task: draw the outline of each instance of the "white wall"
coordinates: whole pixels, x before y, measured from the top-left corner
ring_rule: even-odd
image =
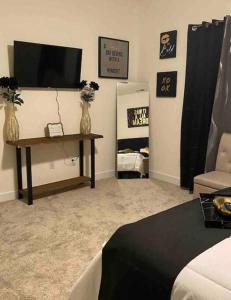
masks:
[[[158,178],[170,181],[170,182],[179,183],[180,169],[180,139],[181,117],[183,101],[185,73],[187,44],[187,32],[188,24],[195,24],[214,19],[221,19],[231,11],[231,1],[227,0],[196,0],[192,1],[178,0],[164,2],[159,0],[147,0],[145,8],[142,17],[142,23],[141,47],[139,65],[139,73],[141,76],[140,80],[146,80],[149,82],[151,95],[150,99],[150,118],[151,162],[150,167],[152,175]],[[177,98],[156,98],[156,73],[159,71],[174,71],[178,71]],[[160,33],[171,30],[177,30],[177,56],[173,59],[159,60],[159,43]]]
[[[128,40],[130,44],[130,55],[129,80],[137,80],[138,68],[139,36],[139,1],[129,0],[125,1],[121,0],[114,1],[110,0],[90,0],[86,1],[70,0],[42,0],[38,1],[24,0],[9,0],[1,3],[0,18],[1,31],[0,36],[0,76],[9,76],[9,58],[11,58],[13,41],[18,40],[66,46],[83,48],[82,79],[99,82],[100,88],[96,95],[96,100],[91,104],[90,112],[92,119],[92,132],[103,134],[105,138],[97,141],[96,173],[101,177],[112,175],[115,168],[115,158],[116,90],[116,80],[98,78],[98,36],[104,36]],[[72,166],[70,159],[74,155],[78,144],[71,142],[69,143],[34,147],[32,152],[33,168],[33,184],[36,185],[72,177],[79,173],[76,166]],[[18,109],[17,115],[20,125],[20,138],[38,137],[44,135],[44,128],[48,122],[54,122],[58,121],[55,98],[56,94],[53,90],[23,90],[22,94],[25,104]],[[5,117],[4,106],[0,105],[0,159],[0,200],[12,199],[16,188],[15,161],[15,149],[5,144],[3,140],[3,128]],[[72,91],[60,91],[59,95],[60,107],[65,134],[78,133],[81,114],[79,93]]]

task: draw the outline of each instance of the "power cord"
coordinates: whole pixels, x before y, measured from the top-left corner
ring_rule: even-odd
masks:
[[[64,158],[64,164],[67,166],[72,166],[73,165],[73,161],[71,162],[67,162],[67,157],[68,159],[69,155],[67,152],[65,148],[65,145],[63,141],[61,144],[61,147],[63,151],[65,157]]]
[[[67,166],[73,166],[73,164],[75,161],[76,160],[72,158],[71,162],[68,162],[66,161],[69,156],[69,155],[66,149],[65,150],[65,146],[64,142],[62,143],[61,144],[61,148],[64,154],[64,164]],[[57,112],[59,120],[59,123],[62,123],[62,120],[60,112],[60,107],[59,98],[58,100],[59,96],[58,90],[56,87],[56,98],[55,98],[57,105]]]
[[[59,123],[62,123],[60,111],[60,106],[58,98],[59,96],[58,90],[56,87],[56,100],[55,98],[57,105],[57,110],[59,121]]]
[[[56,89],[56,98],[55,98],[57,105],[57,112],[59,120],[59,123],[62,123],[62,120],[60,112],[60,107],[59,98],[58,100],[59,96],[58,90],[56,87],[55,91]],[[64,156],[64,164],[68,166],[72,165],[72,163],[67,163],[66,160],[69,156],[65,148],[65,146],[63,142],[61,145],[65,158]]]

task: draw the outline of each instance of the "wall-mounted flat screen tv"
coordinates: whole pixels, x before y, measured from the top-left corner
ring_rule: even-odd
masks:
[[[55,88],[75,88],[80,81],[82,54],[82,49],[58,46],[49,45],[26,42],[18,41],[14,41],[14,75],[17,79],[20,87],[39,87],[44,88],[48,87]]]

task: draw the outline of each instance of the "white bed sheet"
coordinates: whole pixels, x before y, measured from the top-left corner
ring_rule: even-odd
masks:
[[[176,279],[172,291],[171,300],[231,300],[231,238],[227,238],[204,252],[191,261],[179,274]]]
[[[102,268],[102,251],[100,251],[96,256],[90,263],[86,270],[78,280],[72,290],[69,300],[98,300],[98,295],[100,287]]]
[[[117,156],[117,171],[135,171],[141,173],[142,176],[144,174],[144,170],[143,161],[144,157],[142,154],[138,153],[118,153]]]
[[[171,300],[231,300],[231,238],[227,238],[201,254],[191,261],[178,275],[174,283],[171,296]],[[102,267],[102,253],[101,250],[91,262],[89,266],[73,288],[70,298],[70,300],[98,300],[98,295],[100,286]]]

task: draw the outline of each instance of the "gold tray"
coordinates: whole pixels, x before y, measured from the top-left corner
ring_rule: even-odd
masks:
[[[215,197],[213,201],[213,204],[214,206],[218,211],[219,212],[223,215],[227,216],[231,216],[231,210],[229,210],[225,207],[225,203],[230,204],[231,207],[231,197],[224,197],[218,196],[220,197]]]

